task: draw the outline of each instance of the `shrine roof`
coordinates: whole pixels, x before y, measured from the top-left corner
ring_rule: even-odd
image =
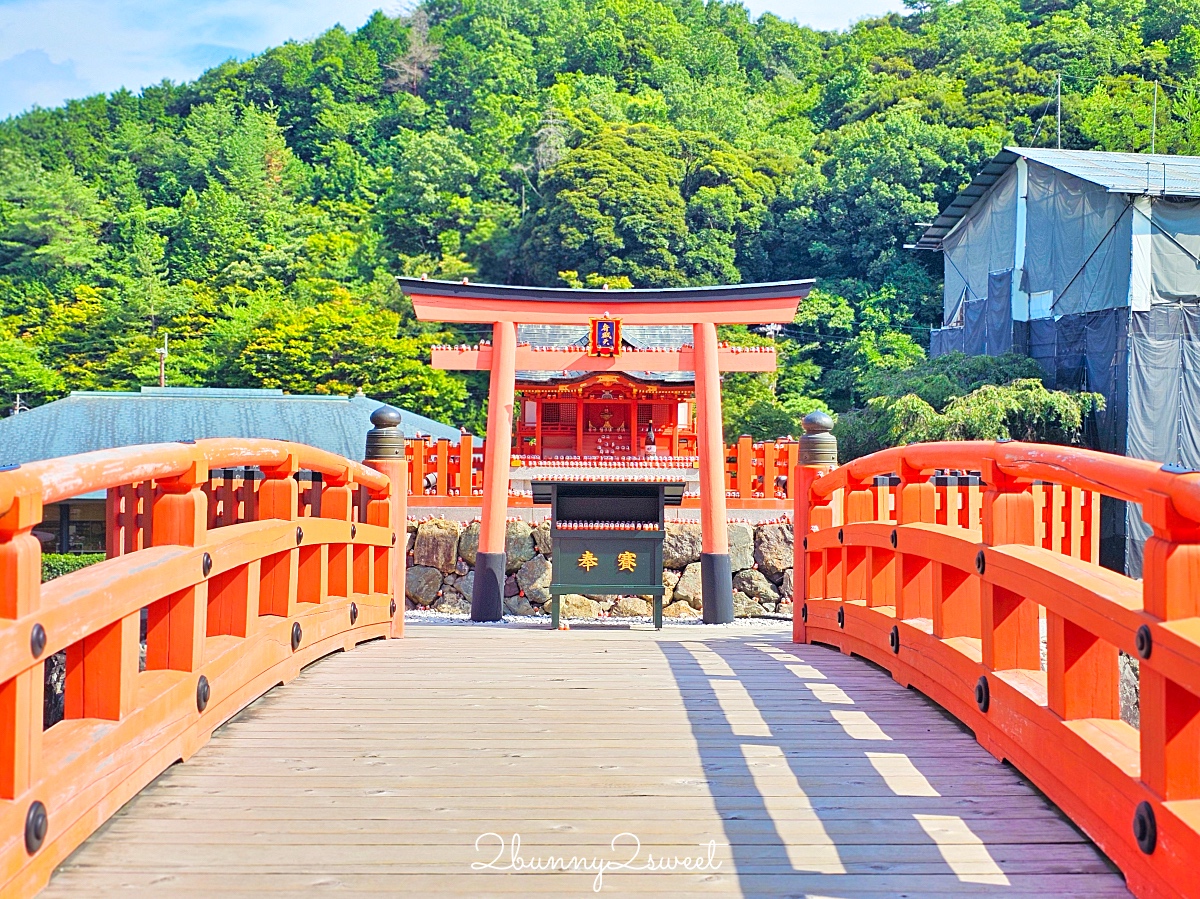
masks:
[[[634,349],[676,349],[692,343],[693,333],[691,326],[648,326],[629,325],[621,329],[621,345]],[[589,338],[587,326],[568,325],[523,324],[518,326],[518,342],[544,348],[587,347]],[[528,383],[560,383],[584,380],[595,372],[576,371],[526,371],[517,371],[515,379]],[[694,382],[694,371],[653,372],[628,372],[631,377],[644,381],[668,384],[689,384]]]
[[[676,349],[692,343],[693,337],[692,327],[685,325],[629,325],[622,328],[621,335],[623,344],[636,349]],[[541,347],[560,348],[572,346],[588,346],[588,330],[586,326],[568,325],[521,324],[518,328],[518,341]]]

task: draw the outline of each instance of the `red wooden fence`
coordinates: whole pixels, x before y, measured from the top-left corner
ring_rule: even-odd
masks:
[[[176,760],[189,758],[236,711],[320,656],[375,638],[400,635],[404,616],[392,597],[403,572],[402,543],[395,549],[404,513],[388,475],[310,447],[274,441],[219,439],[112,450],[41,462],[0,472],[0,895],[30,895],[46,883],[56,865],[140,789]],[[97,490],[108,490],[109,560],[41,585],[41,548],[31,529],[41,521],[42,505]],[[43,731],[44,664],[51,654],[66,652],[65,719]],[[144,658],[140,636],[145,611]]]
[[[886,666],[900,683],[915,686],[967,724],[990,752],[1015,764],[1115,861],[1138,896],[1200,896],[1200,571],[1200,473],[1183,473],[1148,462],[1075,449],[1008,442],[917,445],[878,453],[832,470],[800,465],[795,509],[797,590],[803,603],[794,624],[796,641],[827,643]],[[1100,495],[1138,504],[1153,533],[1145,545],[1143,581],[1098,566]],[[1121,721],[1119,649],[1139,661],[1140,729]]]
[[[463,435],[458,446],[445,439],[408,439],[406,448],[409,465],[409,495],[415,497],[468,498],[467,504],[477,504],[482,491],[484,442],[469,435]],[[775,500],[790,500],[794,498],[790,475],[798,460],[798,444],[790,439],[756,443],[747,435],[725,449],[727,496],[745,501],[746,506],[760,500],[765,507],[773,507]],[[629,461],[633,464],[664,464],[667,458],[690,468],[696,461],[694,454],[674,457],[637,457],[627,460],[605,457],[606,462]],[[578,460],[579,467],[586,467],[589,460]],[[418,499],[414,504],[421,505],[431,502]]]

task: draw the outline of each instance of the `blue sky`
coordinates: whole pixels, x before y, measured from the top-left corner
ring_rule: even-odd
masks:
[[[288,39],[309,38],[339,23],[351,29],[359,27],[376,8],[395,15],[411,4],[399,0],[167,0],[0,0],[0,118],[35,106],[56,106],[66,99],[126,87],[134,91],[167,78],[177,81],[190,80],[208,67],[232,57],[244,58]],[[819,28],[841,28],[858,18],[900,8],[900,0],[847,0],[836,4],[825,0],[748,0],[747,5],[755,15],[768,11]]]

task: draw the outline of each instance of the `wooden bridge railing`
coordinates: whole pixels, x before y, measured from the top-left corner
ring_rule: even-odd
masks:
[[[219,439],[116,449],[0,470],[0,895],[30,895],[47,882],[56,865],[134,794],[176,760],[189,758],[234,713],[320,656],[370,639],[400,635],[404,615],[392,597],[404,573],[396,529],[404,523],[402,462],[356,463],[307,446],[267,440]],[[108,490],[109,559],[42,585],[40,544],[30,531],[41,521],[43,505],[97,490]],[[43,722],[44,664],[65,649],[64,720]]]
[[[991,753],[1016,765],[1110,856],[1138,896],[1200,896],[1200,570],[1200,473],[1096,452],[1015,442],[921,444],[884,451],[836,468],[801,464],[795,471],[799,493],[795,505],[797,590],[804,602],[794,624],[796,641],[830,644],[883,665],[902,684],[916,687],[964,722]],[[1098,566],[1100,495],[1138,504],[1154,533],[1146,542],[1142,582]],[[1138,661],[1140,728],[1121,720],[1119,650]]]

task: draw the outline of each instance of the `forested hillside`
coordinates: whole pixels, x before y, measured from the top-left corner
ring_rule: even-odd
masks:
[[[72,389],[127,388],[157,382],[157,349],[169,334],[171,385],[276,386],[292,392],[365,392],[479,430],[481,382],[426,367],[430,342],[474,340],[479,332],[445,335],[415,321],[392,279],[399,273],[530,284],[682,285],[818,277],[821,289],[779,339],[786,365],[776,379],[731,379],[731,428],[783,433],[816,401],[844,411],[910,382],[924,399],[923,428],[967,389],[1036,373],[1011,360],[1001,366],[922,365],[927,328],[940,320],[940,258],[902,249],[1002,144],[1052,145],[1057,138],[1054,95],[1062,74],[1062,146],[1131,150],[1148,149],[1155,80],[1159,82],[1158,151],[1200,152],[1200,105],[1192,85],[1200,62],[1200,0],[968,0],[912,4],[910,13],[861,22],[846,32],[818,32],[716,0],[428,0],[403,19],[377,14],[355,33],[340,29],[211,70],[194,82],[89,98],[0,122],[0,404],[41,402]]]

